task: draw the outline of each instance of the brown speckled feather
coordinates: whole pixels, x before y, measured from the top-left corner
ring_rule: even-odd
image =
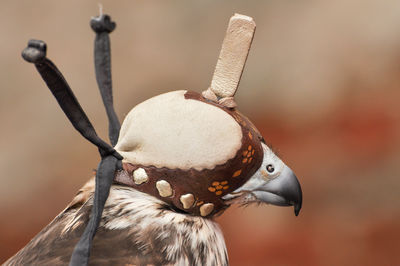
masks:
[[[102,220],[94,240],[90,260],[90,265],[227,265],[227,254],[222,234],[217,225],[211,220],[179,213],[171,209],[163,202],[151,196],[128,187],[113,185],[103,213]],[[73,248],[79,239],[89,218],[94,190],[94,179],[91,179],[78,193],[64,211],[60,214],[22,249],[14,256],[3,265],[68,265]]]

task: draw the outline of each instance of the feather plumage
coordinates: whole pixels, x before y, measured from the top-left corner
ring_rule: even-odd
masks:
[[[90,260],[90,265],[228,265],[228,259],[224,240],[218,225],[210,219],[179,213],[163,202],[150,195],[138,191],[129,187],[118,185],[113,185],[103,213],[102,219],[93,243]],[[60,213],[57,217],[13,257],[8,260],[4,265],[68,265],[73,248],[78,241],[88,220],[93,203],[94,179],[84,185],[64,211]]]

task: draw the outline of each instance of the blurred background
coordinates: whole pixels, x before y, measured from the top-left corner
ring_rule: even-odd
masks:
[[[133,106],[152,96],[172,90],[189,89],[200,92],[209,86],[229,18],[236,12],[252,16],[257,24],[257,31],[236,98],[241,111],[249,116],[281,157],[296,173],[302,185],[304,198],[302,212],[295,218],[292,209],[269,206],[231,208],[218,218],[226,239],[231,265],[400,265],[400,103],[400,2],[395,0],[374,1],[370,0],[300,1],[277,0],[263,1],[121,1],[101,0],[105,10],[117,23],[117,29],[111,34],[114,95],[116,110],[121,120]],[[72,128],[33,66],[23,61],[20,54],[30,37],[45,40],[48,45],[48,55],[62,71],[98,132],[105,139],[107,132],[107,121],[95,80],[93,61],[93,33],[89,26],[90,17],[99,14],[98,1],[24,1],[0,0],[0,7],[0,126],[0,263],[15,253],[60,212],[89,177],[99,161],[98,151]]]

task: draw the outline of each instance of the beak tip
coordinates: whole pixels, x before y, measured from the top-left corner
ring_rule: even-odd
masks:
[[[294,212],[296,217],[298,216],[302,207],[302,189],[300,184],[296,176],[295,179],[295,180],[297,184],[296,188],[296,192],[295,194],[297,199],[294,202]]]
[[[296,218],[298,216],[301,209],[301,206],[299,205],[295,205],[294,207],[294,211]]]
[[[300,200],[296,202],[295,201],[294,208],[294,212],[296,217],[298,216],[302,207],[302,196],[300,196]],[[300,195],[302,194],[300,191]]]

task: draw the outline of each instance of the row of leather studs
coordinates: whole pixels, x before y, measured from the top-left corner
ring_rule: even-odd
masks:
[[[160,180],[156,182],[156,187],[160,196],[163,197],[173,197],[174,192],[170,184],[165,180]],[[133,173],[133,180],[136,185],[140,185],[147,182],[149,178],[144,168],[137,168]],[[195,202],[195,198],[193,194],[189,193],[180,196],[180,201],[182,204],[184,209],[189,209],[193,206]],[[214,209],[214,203],[202,203],[199,208],[201,216],[206,216],[210,214]],[[218,189],[217,193],[221,194],[223,192],[219,188],[220,184],[215,184]],[[220,188],[227,189],[229,186],[224,186]],[[225,185],[227,184],[222,184]]]

